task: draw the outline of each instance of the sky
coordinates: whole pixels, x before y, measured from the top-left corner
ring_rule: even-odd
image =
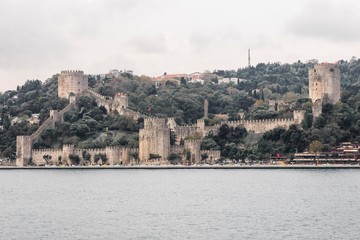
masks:
[[[111,69],[131,69],[138,75],[158,76],[164,73],[189,73],[199,71],[221,69],[235,69],[247,66],[247,50],[251,49],[251,64],[273,62],[290,63],[315,59],[321,62],[334,62],[341,59],[348,60],[354,56],[359,57],[360,47],[360,32],[357,26],[360,21],[360,1],[350,0],[247,0],[80,0],[0,0],[0,92],[12,89],[30,79],[38,79],[43,81],[62,70],[81,70],[89,74],[107,73]]]

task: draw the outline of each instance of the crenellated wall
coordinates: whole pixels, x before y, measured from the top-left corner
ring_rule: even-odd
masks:
[[[198,128],[196,125],[185,125],[183,126],[176,126],[174,131],[176,135],[176,142],[180,142],[182,138],[184,140],[186,137],[194,134],[198,132],[199,129]]]
[[[33,163],[37,166],[42,166],[47,164],[54,165],[59,165],[62,155],[62,149],[34,149],[36,150],[32,150],[32,159]],[[46,155],[52,157],[50,158],[47,163],[46,160],[44,158]]]
[[[25,166],[29,164],[31,160],[31,155],[33,143],[35,143],[40,138],[41,134],[45,129],[50,127],[55,128],[56,123],[63,121],[63,117],[65,113],[66,112],[74,108],[75,108],[75,99],[74,97],[70,97],[70,102],[65,108],[60,111],[54,110],[50,110],[50,117],[46,120],[43,123],[32,135],[28,136],[17,136],[16,147],[16,166]]]
[[[35,165],[40,166],[47,165],[45,164],[56,165],[62,164],[65,165],[72,165],[71,161],[68,156],[71,154],[78,155],[81,161],[85,161],[83,158],[83,152],[89,153],[91,156],[90,160],[91,164],[95,164],[94,158],[96,154],[103,154],[107,156],[107,165],[126,165],[130,164],[130,152],[139,150],[135,149],[116,147],[108,147],[100,149],[79,149],[74,147],[74,145],[63,145],[63,149],[36,149],[31,151],[31,155],[32,161]],[[51,158],[47,163],[43,156],[50,156]]]
[[[103,96],[96,92],[90,89],[89,89],[84,93],[86,94],[94,97],[96,102],[99,107],[101,106],[105,108],[106,109],[108,113],[116,113],[122,116],[126,116],[134,119],[135,120],[146,117],[146,114],[140,112],[132,109],[128,106],[128,97],[126,94],[122,93],[117,93],[115,97],[115,99],[111,97],[107,97]]]

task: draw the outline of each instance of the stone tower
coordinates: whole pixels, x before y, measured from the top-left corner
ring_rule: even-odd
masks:
[[[207,99],[205,99],[204,104],[204,118],[207,119],[208,117],[208,112],[209,104]]]
[[[170,129],[166,123],[166,119],[158,118],[144,118],[144,129],[140,129],[139,134],[139,158],[141,163],[146,163],[150,158],[150,154],[156,154],[161,156],[161,160],[168,160],[170,149]]]
[[[340,70],[336,64],[326,63],[315,65],[314,69],[309,69],[309,97],[312,101],[313,105],[313,114],[314,118],[318,117],[322,112],[322,105],[328,103],[332,104],[336,104],[340,99]]]
[[[115,96],[113,104],[113,109],[118,111],[119,113],[121,110],[122,109],[127,109],[128,107],[128,96],[124,93],[117,93]]]
[[[58,96],[62,98],[68,98],[71,93],[75,94],[76,95],[83,93],[84,91],[88,89],[88,80],[83,71],[77,71],[73,70],[75,71],[62,71],[58,79]]]
[[[26,166],[31,162],[32,144],[32,140],[30,136],[17,136],[16,143],[16,166]]]
[[[200,149],[202,140],[185,140],[185,142],[184,144],[186,149],[190,150],[191,154],[191,164],[200,164],[201,158]]]
[[[63,165],[67,165],[71,166],[71,161],[69,155],[74,154],[75,152],[75,146],[71,144],[67,144],[69,145],[63,145],[62,154],[62,156],[61,161]]]

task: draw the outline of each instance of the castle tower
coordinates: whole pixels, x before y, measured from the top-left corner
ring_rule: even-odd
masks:
[[[144,129],[140,129],[139,134],[139,158],[141,163],[146,163],[150,158],[150,154],[156,154],[160,156],[162,160],[167,160],[170,152],[170,130],[166,123],[166,119],[154,118],[144,118]]]
[[[207,119],[208,117],[208,112],[209,104],[207,99],[205,99],[204,104],[204,118]]]
[[[204,137],[206,136],[205,127],[205,123],[204,119],[199,119],[198,118],[197,123],[196,125],[198,129],[197,131]]]
[[[315,65],[313,69],[309,69],[309,97],[312,101],[313,105],[313,114],[314,118],[318,117],[322,112],[322,105],[327,103],[334,104],[340,101],[340,70],[336,64],[326,63]]]
[[[58,96],[62,98],[69,98],[69,95],[72,93],[76,95],[83,93],[84,91],[88,89],[88,80],[83,71],[62,71],[58,79]]]
[[[200,152],[201,142],[203,140],[185,140],[184,146],[185,144],[185,149],[189,149],[191,153],[191,163],[194,164],[200,164],[201,158]]]
[[[120,113],[125,109],[129,108],[128,107],[128,96],[124,93],[117,93],[115,96],[112,108],[114,109],[112,110],[116,110]]]
[[[300,125],[304,119],[305,113],[305,111],[303,110],[295,110],[293,113],[294,123]]]
[[[62,157],[61,161],[63,165],[67,165],[71,166],[71,161],[69,157],[70,154],[74,154],[75,150],[75,149],[74,145],[63,145],[62,153]]]
[[[30,163],[32,155],[32,141],[30,136],[17,136],[16,143],[16,166],[26,166]]]

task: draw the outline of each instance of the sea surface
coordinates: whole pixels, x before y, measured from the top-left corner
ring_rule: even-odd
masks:
[[[0,239],[165,239],[323,239],[360,239],[360,170],[355,170],[0,170]]]

